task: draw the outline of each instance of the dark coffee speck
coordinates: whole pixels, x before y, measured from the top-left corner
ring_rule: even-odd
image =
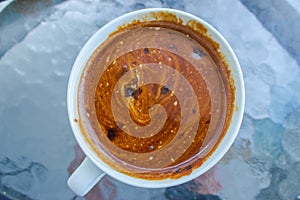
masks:
[[[123,65],[122,68],[121,74],[124,75],[129,69],[127,65]]]
[[[197,48],[193,48],[193,51],[192,56],[196,59],[200,59],[203,55],[201,51],[199,51],[201,50]]]
[[[107,135],[107,137],[110,138],[108,139],[112,141],[116,136],[116,133],[114,129],[109,129]]]
[[[164,86],[161,88],[161,93],[166,94],[170,92],[168,91],[170,91],[168,87]]]
[[[142,90],[143,89],[139,88],[135,90],[132,95],[135,99],[138,99],[139,96],[142,92]]]
[[[135,89],[128,86],[125,86],[125,97],[131,97],[133,94],[135,90]]]
[[[147,54],[149,53],[149,49],[148,48],[144,48],[144,53]]]

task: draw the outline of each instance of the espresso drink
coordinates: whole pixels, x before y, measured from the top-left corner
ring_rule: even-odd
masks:
[[[123,173],[136,177],[147,179],[179,178],[190,173],[204,162],[218,146],[229,126],[233,110],[234,88],[227,65],[219,52],[218,45],[206,35],[206,28],[192,21],[184,26],[180,22],[154,21],[152,22],[135,22],[121,28],[109,36],[94,52],[86,64],[80,81],[78,99],[80,116],[78,122],[87,141],[101,159],[111,167]]]

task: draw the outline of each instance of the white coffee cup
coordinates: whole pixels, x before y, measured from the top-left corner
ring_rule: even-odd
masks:
[[[245,97],[243,75],[237,57],[228,43],[219,32],[205,21],[195,16],[185,12],[177,10],[162,8],[152,8],[135,11],[121,16],[110,22],[97,31],[87,42],[81,50],[77,57],[72,69],[68,84],[67,103],[69,119],[75,138],[86,155],[86,157],[79,167],[75,171],[68,180],[69,187],[79,196],[83,196],[106,174],[122,182],[135,186],[149,188],[160,188],[178,185],[189,181],[199,176],[204,173],[212,167],[221,159],[231,146],[238,133],[242,120],[244,111]],[[190,174],[176,179],[150,180],[143,179],[129,176],[113,169],[100,159],[85,140],[78,123],[73,120],[78,118],[78,104],[77,100],[79,81],[84,68],[87,61],[97,47],[113,32],[120,26],[139,19],[150,20],[149,15],[152,12],[166,12],[174,14],[183,20],[183,24],[187,21],[192,19],[204,25],[208,30],[207,34],[216,42],[220,45],[220,49],[225,57],[231,71],[231,76],[234,80],[235,92],[234,110],[231,122],[226,134],[215,151],[211,155],[204,163]],[[147,16],[145,19],[143,16]]]

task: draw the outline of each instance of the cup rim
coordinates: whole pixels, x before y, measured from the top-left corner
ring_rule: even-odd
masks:
[[[244,112],[245,102],[245,91],[242,71],[237,58],[232,48],[223,36],[211,25],[202,19],[189,13],[178,10],[166,8],[148,8],[130,12],[120,16],[109,22],[92,35],[81,49],[74,63],[69,77],[67,95],[67,105],[69,121],[74,135],[79,145],[87,157],[99,168],[112,177],[124,183],[138,187],[153,188],[159,188],[175,186],[189,181],[201,175],[213,167],[225,154],[229,149],[237,135],[241,125]],[[85,140],[78,125],[73,119],[78,119],[77,93],[79,80],[81,76],[80,70],[84,68],[85,64],[89,57],[94,51],[107,37],[111,32],[115,31],[118,26],[125,24],[144,15],[151,13],[152,12],[168,12],[174,14],[178,17],[183,18],[192,19],[202,24],[208,29],[208,33],[219,43],[227,62],[229,58],[233,64],[229,66],[230,70],[235,69],[231,75],[234,81],[235,93],[234,109],[230,125],[224,136],[218,146],[203,164],[197,168],[193,170],[191,174],[175,179],[170,178],[155,180],[151,180],[134,177],[124,174],[110,167],[97,156],[96,154]],[[94,43],[100,34],[105,35],[100,43]]]

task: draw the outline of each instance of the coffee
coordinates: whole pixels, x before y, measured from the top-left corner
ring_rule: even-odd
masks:
[[[199,167],[211,154],[221,141],[229,126],[233,110],[234,94],[234,87],[227,65],[218,49],[218,45],[205,34],[206,30],[201,24],[191,21],[183,26],[180,21],[161,20],[149,22],[134,22],[123,27],[109,36],[94,52],[86,64],[80,81],[78,98],[80,118],[78,122],[87,141],[101,159],[111,167],[123,173],[136,177],[147,179],[177,178],[190,173],[195,168]]]

